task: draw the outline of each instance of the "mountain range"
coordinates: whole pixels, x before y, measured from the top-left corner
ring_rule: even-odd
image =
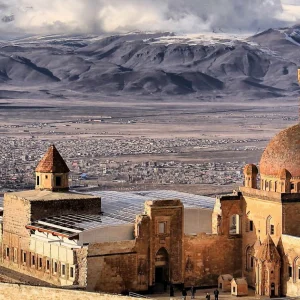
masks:
[[[299,88],[297,80],[297,70],[300,65],[300,25],[289,28],[272,29],[253,35],[249,35],[218,33],[186,35],[179,36],[168,32],[153,33],[139,32],[110,36],[82,35],[68,35],[36,36],[0,41],[0,98],[59,97],[63,98],[74,97],[87,97],[95,94],[120,95],[185,95],[189,94],[224,96],[275,97],[297,95]]]

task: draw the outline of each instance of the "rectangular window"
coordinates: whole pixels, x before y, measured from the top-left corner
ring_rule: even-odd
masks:
[[[53,271],[54,275],[56,272],[57,274],[58,266],[57,262],[54,262],[53,265]]]
[[[66,270],[65,266],[63,263],[61,266],[61,275],[64,276],[65,276]]]
[[[36,185],[39,186],[40,182],[40,177],[38,175],[36,178]]]
[[[61,177],[60,176],[56,176],[55,179],[56,185],[57,187],[61,186]]]
[[[235,293],[235,287],[233,287],[233,293]]]
[[[48,258],[46,261],[46,270],[49,271],[50,269],[50,262]]]
[[[298,270],[298,278],[300,281],[300,267]]]
[[[166,223],[164,222],[159,222],[159,234],[164,234],[165,232],[165,227]]]
[[[74,267],[70,267],[70,278],[74,278]]]
[[[291,190],[293,190],[295,188],[293,182],[291,185]]]
[[[35,255],[33,254],[31,258],[31,262],[32,266],[35,266]]]
[[[6,257],[8,260],[10,255],[10,251],[9,247],[6,247]]]
[[[253,231],[253,221],[251,220],[250,219],[249,226],[250,231]]]
[[[26,263],[26,252],[24,251],[22,251],[22,263]]]
[[[289,276],[291,279],[292,275],[292,267],[290,266],[288,268]]]
[[[254,257],[251,257],[250,262],[250,267],[253,268],[254,266]]]
[[[270,234],[273,235],[274,235],[274,225],[270,225]]]
[[[40,256],[39,261],[39,265],[38,265],[41,270],[42,266],[42,258]]]

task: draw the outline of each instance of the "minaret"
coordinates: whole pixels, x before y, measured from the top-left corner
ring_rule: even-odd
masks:
[[[68,179],[68,174],[70,171],[68,167],[58,151],[54,145],[51,145],[46,153],[42,159],[39,163],[35,171],[36,173],[36,189],[40,190],[59,191],[65,191],[69,190]]]

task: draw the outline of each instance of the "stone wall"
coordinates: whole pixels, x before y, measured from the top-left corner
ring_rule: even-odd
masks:
[[[124,241],[122,242],[116,242],[96,244],[92,244],[88,246],[87,267],[87,290],[92,291],[120,292],[135,291],[139,290],[138,286],[137,277],[138,268],[137,265],[137,254],[135,248],[135,241]]]
[[[283,206],[283,233],[286,234],[300,237],[300,228],[299,224],[300,212],[300,203],[284,203]]]
[[[30,202],[27,200],[19,198],[13,194],[7,192],[4,196],[4,204],[3,225],[3,244],[14,247],[19,248],[23,246],[26,250],[29,246],[29,242],[30,236],[29,231],[25,227],[30,221],[31,215],[30,206]]]
[[[76,266],[75,279],[75,283],[82,287],[86,287],[87,283],[87,258],[88,248],[86,247],[82,247],[84,248],[74,250],[74,263]]]
[[[300,266],[300,238],[292,236],[286,235],[282,235],[282,239],[280,240],[278,245],[279,251],[282,257],[281,280],[281,294],[293,297],[300,295],[300,278],[299,274]],[[289,272],[289,267],[293,268],[292,269],[292,274],[291,278]]]
[[[183,206],[180,200],[168,200],[160,201],[162,200],[154,201],[147,201],[145,204],[145,210],[149,216],[150,220],[150,262],[149,275],[150,285],[153,285],[157,281],[156,274],[156,268],[163,267],[165,280],[169,281],[175,284],[179,284],[183,283],[183,273],[182,271],[183,255],[182,251],[184,215],[183,210]],[[159,254],[162,251],[167,253],[165,259],[162,259]],[[164,224],[163,228],[159,227]]]
[[[242,239],[239,237],[230,237],[223,235],[213,235],[202,234],[195,236],[185,236],[184,241],[184,255],[185,263],[184,267],[185,275],[185,286],[216,286],[218,281],[218,276],[222,274],[231,274],[236,277],[241,276],[242,270],[242,257],[241,253]]]
[[[59,300],[63,299],[82,300],[82,299],[89,300],[129,300],[138,299],[140,298],[124,297],[126,296],[104,294],[94,293],[79,291],[60,289],[41,287],[28,286],[24,285],[0,283],[0,300],[13,300],[17,299],[28,300],[41,300],[39,299],[48,300]]]

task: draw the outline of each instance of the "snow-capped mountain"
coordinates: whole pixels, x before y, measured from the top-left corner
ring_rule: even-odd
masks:
[[[255,35],[230,35],[223,33],[184,35],[180,36],[172,33],[153,33],[137,32],[120,35],[106,36],[85,35],[69,36],[56,35],[27,37],[8,41],[3,40],[0,45],[0,80],[1,88],[0,97],[22,97],[23,93],[35,95],[42,93],[54,97],[68,97],[68,93],[83,95],[96,93],[107,94],[164,94],[172,95],[196,93],[222,95],[248,95],[252,97],[276,97],[288,95],[296,95],[299,90],[297,79],[297,69],[300,65],[300,26],[291,28],[279,29],[271,29]]]

